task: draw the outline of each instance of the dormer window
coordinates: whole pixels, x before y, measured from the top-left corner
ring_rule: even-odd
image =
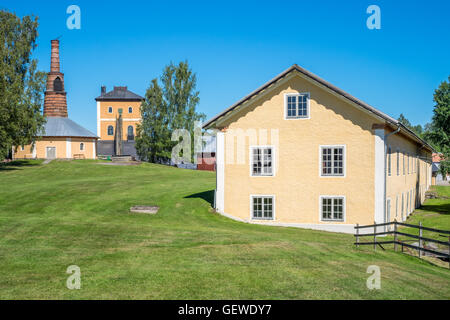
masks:
[[[310,119],[309,97],[309,93],[290,93],[285,95],[285,119]]]

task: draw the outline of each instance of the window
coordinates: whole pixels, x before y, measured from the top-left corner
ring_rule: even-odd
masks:
[[[21,151],[24,151],[24,146],[21,146]]]
[[[108,108],[108,113],[113,113],[113,108],[114,107],[110,106]]]
[[[80,143],[80,151],[83,151],[84,149],[84,143]]]
[[[131,107],[128,108],[128,113],[132,113],[133,112],[133,108]]]
[[[395,207],[396,205],[395,212],[395,218],[399,217],[398,216],[398,195],[396,195],[396,200]]]
[[[410,155],[408,152],[407,157],[407,168],[408,170],[407,171],[409,175],[410,173]]]
[[[114,135],[114,129],[112,125],[109,125],[107,131],[109,136],[110,134],[110,136]]]
[[[251,164],[251,176],[273,176],[273,147],[252,147],[251,150],[252,154],[251,155],[252,159]]]
[[[345,210],[344,203],[344,197],[340,196],[338,197],[334,197],[323,196],[321,199],[321,221],[344,221],[344,214]]]
[[[402,193],[401,209],[401,221],[404,221],[404,193]]]
[[[409,206],[410,200],[409,201],[410,194],[408,190],[406,200],[406,212],[407,216],[408,216],[410,212]]]
[[[344,146],[321,146],[321,176],[345,176],[344,167],[345,156],[344,153]]]
[[[402,153],[403,159],[403,175],[405,175],[405,153]]]
[[[398,177],[400,173],[400,169],[399,165],[400,161],[399,159],[400,159],[399,149],[397,149],[397,160],[396,158],[397,164],[397,175]]]
[[[412,213],[414,211],[413,206],[413,190],[411,190],[410,193],[410,213]]]
[[[391,204],[391,200],[389,199],[387,199],[386,208],[386,215],[385,222],[390,222],[391,217],[390,219]]]
[[[134,140],[134,130],[132,125],[129,125],[127,128],[127,139],[130,140]]]
[[[63,85],[60,77],[56,77],[53,83],[53,87],[54,91],[58,91],[59,92],[63,91]]]
[[[389,147],[388,150],[388,175],[391,176],[391,147]]]
[[[286,119],[290,119],[309,118],[309,93],[292,93],[286,95],[285,102],[285,115]]]
[[[272,196],[253,196],[251,197],[252,203],[252,219],[273,220],[274,218],[274,197]]]

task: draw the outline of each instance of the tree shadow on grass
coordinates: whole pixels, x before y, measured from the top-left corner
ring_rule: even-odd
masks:
[[[10,162],[0,163],[0,172],[3,171],[18,170],[22,168],[27,167],[36,166],[40,164],[40,163],[35,162],[31,162],[27,160],[16,160]]]
[[[437,204],[429,204],[423,205],[419,208],[422,210],[430,211],[431,212],[435,212],[441,214],[449,215],[450,213],[450,201],[449,199],[447,203]]]
[[[213,207],[214,197],[214,190],[210,190],[198,193],[197,193],[184,197],[185,198],[199,198],[204,200],[209,203],[210,203],[211,207]]]

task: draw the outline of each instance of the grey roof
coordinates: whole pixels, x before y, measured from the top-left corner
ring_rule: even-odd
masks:
[[[41,135],[44,137],[82,137],[99,138],[95,134],[84,128],[68,118],[62,117],[47,117],[47,121],[44,128],[44,133]]]
[[[261,92],[288,75],[292,72],[298,72],[304,75],[323,86],[324,86],[361,107],[376,116],[383,119],[388,123],[397,127],[401,127],[402,131],[413,139],[432,150],[435,150],[429,144],[419,137],[412,131],[397,120],[380,111],[328,82],[316,75],[301,67],[295,64],[284,71],[271,80],[267,82],[260,87],[231,106],[209,120],[203,124],[203,129],[210,129],[214,127],[214,123],[219,119],[235,109]]]
[[[118,100],[135,101],[140,101],[144,100],[144,98],[128,90],[126,86],[124,87],[114,87],[114,90],[108,92],[103,94],[95,99],[97,101],[114,101]]]

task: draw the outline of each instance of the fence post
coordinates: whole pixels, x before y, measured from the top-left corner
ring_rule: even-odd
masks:
[[[398,238],[396,237],[398,237],[397,232],[397,222],[395,218],[394,220],[394,250],[397,251],[397,242]]]
[[[376,250],[376,223],[374,220],[374,250]]]
[[[356,230],[356,238],[357,248],[359,248],[359,225],[357,222],[356,227],[357,227]]]
[[[422,237],[423,235],[422,227],[422,223],[420,220],[419,225],[419,258],[423,257],[422,256],[422,251],[421,249],[423,245]]]

